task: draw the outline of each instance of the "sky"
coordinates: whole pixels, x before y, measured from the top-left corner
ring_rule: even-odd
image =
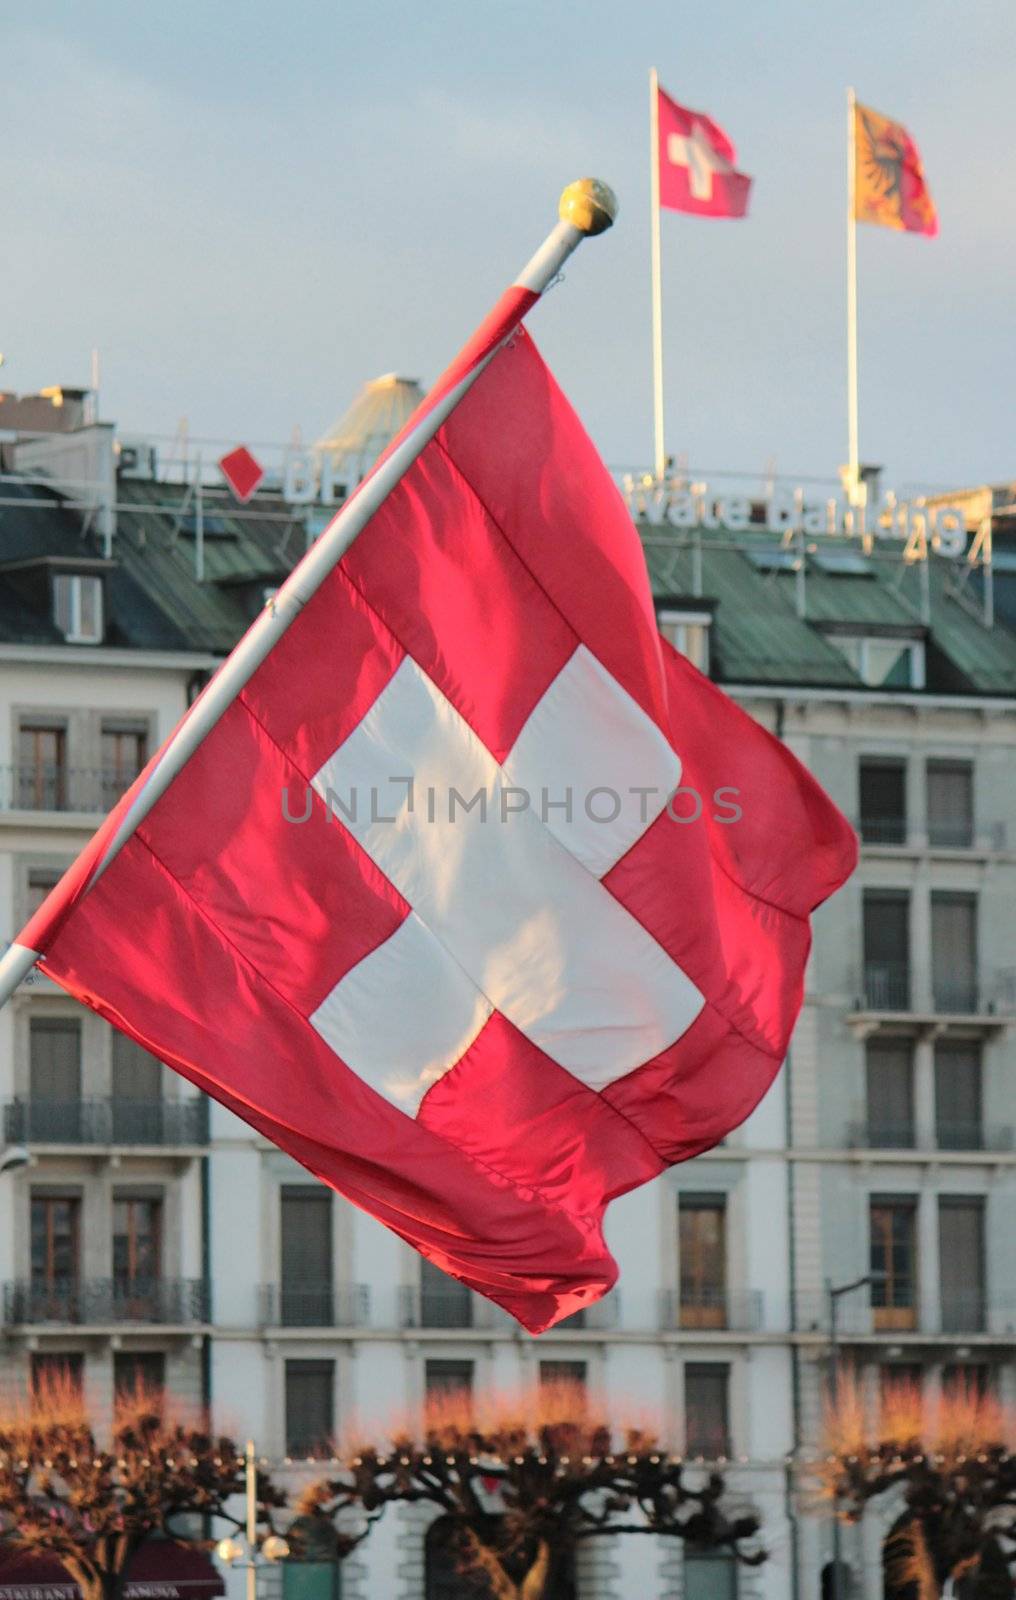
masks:
[[[343,412],[364,379],[392,370],[431,381],[552,227],[561,188],[582,174],[606,178],[620,198],[616,228],[579,250],[529,326],[610,466],[643,468],[652,462],[647,71],[654,64],[668,92],[723,124],[756,184],[747,221],[662,217],[667,447],[703,476],[723,470],[831,476],[845,456],[845,90],[907,124],[919,146],[942,226],[935,241],[862,227],[859,240],[861,459],[884,464],[888,483],[951,486],[1016,477],[1013,392],[1016,363],[1016,97],[1011,90],[1016,13],[1010,0],[860,0],[834,6],[815,0],[589,0],[434,0],[412,5],[383,0],[178,0],[166,7],[121,0],[49,0],[0,19],[3,99],[2,387],[26,393],[48,383],[88,384],[91,348],[99,349],[103,415],[126,433],[171,436],[184,417],[192,436],[246,443],[316,437]]]

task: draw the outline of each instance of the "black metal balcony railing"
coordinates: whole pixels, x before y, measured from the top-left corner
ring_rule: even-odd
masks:
[[[467,1289],[450,1284],[446,1287],[435,1285],[424,1290],[410,1285],[401,1285],[399,1292],[399,1305],[400,1325],[405,1328],[468,1328],[474,1325],[472,1294]]]
[[[933,981],[933,1007],[937,1013],[970,1015],[980,1013],[986,1007],[980,996],[978,985],[974,979],[961,979],[936,977]]]
[[[105,1098],[61,1102],[42,1099],[16,1100],[5,1104],[3,1120],[5,1138],[8,1143],[33,1144],[179,1146],[207,1144],[209,1136],[209,1102],[204,1096],[175,1101]]]
[[[859,831],[862,843],[878,845],[904,845],[907,840],[907,822],[905,817],[867,817],[861,816]]]
[[[901,962],[866,962],[864,966],[864,999],[868,1010],[906,1012],[911,1009],[911,971],[908,963]]]
[[[369,1287],[361,1284],[336,1284],[323,1281],[307,1281],[297,1284],[284,1283],[261,1286],[261,1321],[263,1326],[300,1328],[363,1327],[369,1322]]]
[[[848,1146],[855,1149],[911,1149],[916,1147],[916,1129],[912,1120],[896,1122],[877,1118],[869,1118],[859,1122],[853,1122],[848,1125]]]
[[[1014,1135],[1012,1126],[998,1125],[988,1126],[977,1120],[964,1121],[938,1121],[936,1125],[935,1138],[937,1148],[946,1151],[971,1151],[1004,1152],[1013,1150]]]
[[[0,766],[0,810],[61,811],[104,813],[114,806],[133,781],[135,774],[111,768],[67,766],[60,762],[41,762],[33,765]]]
[[[740,1332],[756,1332],[762,1328],[764,1304],[762,1292],[754,1290],[736,1291],[688,1290],[662,1290],[659,1299],[660,1325],[661,1329],[710,1329]]]
[[[85,1280],[61,1278],[48,1280],[25,1280],[5,1283],[3,1298],[4,1323],[8,1326],[47,1324],[99,1325],[137,1323],[161,1325],[207,1324],[211,1319],[210,1296],[204,1281],[191,1279]]]
[[[942,1333],[970,1333],[983,1332],[986,1327],[986,1300],[983,1290],[974,1289],[965,1291],[953,1289],[942,1293],[940,1321]]]

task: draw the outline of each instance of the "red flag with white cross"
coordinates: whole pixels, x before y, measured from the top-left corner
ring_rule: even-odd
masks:
[[[740,218],[746,215],[752,179],[736,169],[736,149],[722,128],[707,115],[682,106],[660,89],[658,94],[659,144],[659,185],[660,205],[664,208],[715,218]]]
[[[796,758],[660,638],[639,538],[616,487],[520,322],[562,257],[545,246],[320,540],[19,939],[53,979],[449,1272],[539,1331],[602,1296],[618,1275],[601,1230],[608,1201],[717,1142],[750,1113],[778,1071],[801,1001],[811,910],[844,880],[855,860],[854,833]],[[191,752],[160,782],[171,754]]]

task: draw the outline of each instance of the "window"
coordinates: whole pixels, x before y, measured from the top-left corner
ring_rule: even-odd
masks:
[[[866,1143],[869,1148],[913,1148],[915,1142],[912,1047],[908,1041],[882,1040],[869,1040],[866,1049],[866,1078],[867,1100]]]
[[[939,1264],[942,1331],[961,1333],[983,1331],[985,1319],[984,1203],[981,1197],[966,1198],[950,1196],[939,1197]]]
[[[860,828],[863,842],[879,845],[904,844],[906,837],[906,767],[904,762],[872,758],[861,760],[859,772]]]
[[[472,1295],[467,1286],[449,1276],[426,1259],[420,1259],[420,1307],[421,1325],[425,1327],[471,1328],[473,1320]]]
[[[702,673],[708,675],[710,668],[710,631],[712,619],[708,611],[688,611],[665,609],[658,614],[658,624],[660,633],[678,652],[684,656]]]
[[[331,1192],[321,1186],[285,1185],[281,1192],[280,1236],[281,1254],[281,1292],[280,1319],[283,1326],[332,1326],[334,1319],[333,1268],[333,1209]]]
[[[979,1149],[983,1147],[982,1102],[982,1066],[980,1045],[977,1041],[940,1040],[935,1043],[934,1063],[936,1140],[939,1148],[947,1150]]]
[[[729,1368],[724,1364],[690,1363],[685,1366],[685,1410],[686,1454],[713,1459],[730,1456],[729,1409],[728,1399],[729,1383]]]
[[[923,641],[904,637],[851,635],[830,632],[826,635],[831,644],[843,654],[863,682],[868,686],[902,689],[922,689],[925,682],[925,657]]]
[[[886,1198],[872,1200],[870,1210],[870,1270],[872,1275],[871,1300],[875,1330],[916,1328],[916,1207],[913,1199]]]
[[[162,1204],[160,1199],[144,1197],[114,1197],[113,1216],[113,1289],[115,1305],[119,1315],[141,1320],[157,1320],[162,1240]]]
[[[684,1600],[736,1600],[738,1588],[736,1559],[728,1552],[709,1549],[696,1550],[694,1546],[687,1546],[684,1553],[684,1577],[683,1592]]]
[[[112,1135],[114,1144],[160,1145],[163,1136],[162,1063],[131,1038],[117,1030],[112,1030]]]
[[[117,1400],[127,1403],[146,1397],[155,1398],[163,1393],[165,1386],[165,1355],[161,1352],[135,1352],[115,1351],[114,1356],[114,1392]]]
[[[72,1018],[31,1018],[29,1027],[29,1100],[25,1135],[31,1142],[78,1143],[83,1137],[81,1090],[81,1031],[79,1022]]]
[[[864,984],[866,1006],[874,1010],[891,1011],[908,1011],[910,1004],[909,921],[909,896],[905,891],[885,890],[866,890],[863,896]]]
[[[973,813],[973,770],[971,762],[929,760],[926,771],[927,789],[928,836],[930,845],[949,848],[969,848],[973,843],[974,818]]]
[[[323,1561],[298,1559],[284,1561],[281,1565],[282,1589],[282,1600],[341,1600],[341,1563],[336,1559]]]
[[[932,982],[935,1010],[947,1013],[973,1013],[978,1007],[976,929],[977,907],[976,895],[941,891],[931,893]]]
[[[473,1362],[469,1360],[443,1359],[432,1359],[425,1362],[425,1393],[428,1400],[453,1397],[470,1398],[473,1386]]]
[[[77,1352],[61,1353],[44,1353],[34,1352],[31,1357],[30,1381],[32,1401],[45,1407],[48,1401],[58,1400],[71,1393],[79,1397],[83,1392],[83,1355]]]
[[[80,1216],[80,1200],[76,1197],[33,1194],[31,1198],[30,1226],[31,1274],[31,1306],[27,1321],[70,1321],[78,1319],[78,1299]]]
[[[22,809],[51,811],[67,809],[66,728],[57,722],[28,722],[20,723],[18,740],[17,805]]]
[[[882,1365],[879,1372],[879,1384],[881,1405],[891,1405],[909,1406],[919,1399],[923,1390],[924,1368],[920,1363],[895,1362]]]
[[[992,1390],[991,1373],[989,1367],[982,1363],[954,1363],[943,1366],[942,1377],[942,1389],[945,1397],[970,1398],[985,1398]]]
[[[725,1327],[727,1319],[726,1294],[726,1203],[724,1195],[686,1195],[679,1196],[680,1322],[681,1327]]]
[[[51,891],[60,880],[62,873],[60,869],[52,868],[33,868],[28,871],[27,886],[27,895],[25,905],[25,921],[39,910]]]
[[[286,1453],[291,1456],[310,1456],[323,1453],[329,1446],[335,1432],[334,1391],[334,1362],[330,1360],[291,1360],[285,1362],[285,1419]]]
[[[68,642],[85,643],[101,643],[103,635],[103,598],[101,577],[76,574],[60,574],[53,578],[54,622]]]
[[[116,722],[103,721],[101,732],[101,763],[102,807],[107,810],[115,805],[143,768],[147,760],[148,733],[146,723]]]
[[[549,1359],[539,1361],[539,1383],[541,1388],[558,1397],[563,1406],[572,1403],[580,1409],[584,1409],[587,1380],[587,1363],[581,1360]]]

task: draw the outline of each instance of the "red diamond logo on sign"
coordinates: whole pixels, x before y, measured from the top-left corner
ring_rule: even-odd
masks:
[[[218,466],[237,499],[243,504],[251,497],[264,477],[264,469],[245,446],[240,446],[224,455],[218,462]]]

